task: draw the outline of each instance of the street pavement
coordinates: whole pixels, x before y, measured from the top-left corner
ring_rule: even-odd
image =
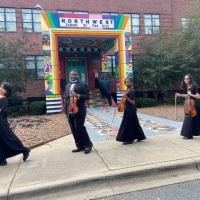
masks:
[[[130,145],[123,145],[115,140],[116,135],[122,118],[122,114],[115,112],[115,108],[106,108],[102,109],[88,109],[88,114],[86,120],[86,126],[94,146],[91,152],[87,155],[82,152],[72,153],[71,150],[75,147],[72,135],[69,135],[41,146],[32,150],[29,159],[24,163],[21,155],[8,159],[8,165],[0,168],[0,200],[9,199],[23,200],[28,199],[51,199],[82,200],[93,199],[128,192],[141,190],[192,180],[200,179],[200,137],[196,137],[192,140],[182,140],[180,133],[182,123],[163,119],[142,114],[138,114],[139,119],[146,136],[147,140],[140,142],[135,142]]]
[[[189,181],[187,182],[160,187],[147,190],[134,192],[118,195],[111,196],[111,197],[100,198],[97,200],[199,200],[200,198],[200,180],[197,180],[193,181]]]

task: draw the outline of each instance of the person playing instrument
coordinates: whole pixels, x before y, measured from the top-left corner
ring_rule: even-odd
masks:
[[[8,102],[8,98],[11,96],[12,92],[12,88],[10,84],[6,82],[3,82],[0,86],[0,166],[3,166],[7,164],[7,163],[6,159],[22,153],[23,155],[23,160],[26,161],[29,156],[30,150],[32,150],[28,148],[23,146],[23,145],[19,138],[15,135],[10,127],[10,126],[7,119],[6,110]]]
[[[179,97],[184,97],[186,98],[186,102],[188,103],[188,101],[189,100],[189,105],[193,106],[194,110],[195,108],[196,115],[192,117],[191,114],[185,113],[185,116],[181,131],[181,135],[183,136],[183,139],[193,139],[193,136],[197,136],[200,135],[200,107],[199,100],[200,98],[197,85],[190,74],[186,74],[188,75],[185,75],[182,82],[181,83],[181,89],[183,89],[185,94],[176,93],[176,96]],[[188,104],[185,105],[185,109],[188,110]],[[188,96],[191,97],[188,99]],[[190,101],[191,98],[192,101]],[[194,105],[194,106],[192,105],[193,103]]]
[[[139,123],[138,117],[137,116],[135,102],[135,92],[133,88],[133,79],[131,78],[127,78],[126,77],[125,82],[127,88],[127,92],[124,93],[123,98],[126,98],[126,100],[124,108],[124,112],[121,124],[119,129],[118,134],[116,138],[117,141],[122,142],[123,145],[132,144],[133,141],[137,139],[137,141],[145,140],[146,138],[142,129]]]
[[[83,151],[84,149],[84,153],[87,154],[91,151],[93,146],[92,142],[91,142],[87,131],[85,126],[84,126],[86,114],[86,110],[85,101],[89,99],[89,87],[84,83],[78,81],[78,71],[79,70],[73,69],[70,74],[71,82],[65,86],[65,112],[66,116],[68,119],[69,123],[75,142],[77,148],[71,151],[74,152],[72,153]],[[78,112],[74,114],[73,112],[69,111],[70,106],[73,107],[70,104],[70,97],[78,98],[77,99],[77,104],[73,106],[78,106]]]

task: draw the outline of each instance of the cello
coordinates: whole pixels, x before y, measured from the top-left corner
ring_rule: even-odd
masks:
[[[196,116],[197,112],[196,114],[196,109],[194,108],[195,104],[195,101],[193,99],[192,100],[188,94],[187,99],[186,101],[185,99],[185,105],[186,107],[185,114],[190,115],[192,117]]]
[[[76,97],[70,96],[69,113],[70,112],[74,114],[78,113],[79,109],[78,110],[77,104],[78,98]],[[73,89],[72,91],[74,91],[75,87],[75,85]]]

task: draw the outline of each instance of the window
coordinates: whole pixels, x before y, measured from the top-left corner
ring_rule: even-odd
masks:
[[[120,14],[116,13],[110,13],[102,12],[102,15],[106,15],[117,16]]]
[[[187,28],[187,24],[189,20],[189,18],[182,18],[182,27],[183,29]]]
[[[64,13],[75,14],[89,14],[89,12],[85,11],[75,11],[63,10],[59,10],[56,12],[60,13]]]
[[[156,33],[160,31],[160,15],[156,14],[145,14],[144,17],[145,33],[146,34],[152,34]]]
[[[115,56],[108,56],[108,60],[109,74],[111,76],[115,76]]]
[[[32,32],[41,32],[41,23],[40,14],[41,10],[35,9],[22,9],[22,19],[23,27],[23,31]]]
[[[25,63],[27,71],[27,78],[30,79],[44,79],[44,71],[43,56],[27,56],[25,59]]]
[[[131,30],[132,34],[140,34],[140,14],[123,14],[126,16],[130,16],[131,22]]]
[[[9,31],[13,32],[16,31],[16,12],[14,8],[0,8],[0,31]]]

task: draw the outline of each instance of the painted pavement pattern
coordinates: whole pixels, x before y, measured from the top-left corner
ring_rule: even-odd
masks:
[[[93,113],[89,112],[87,112],[86,120],[85,120],[88,125],[93,129],[95,129],[96,132],[102,136],[111,136],[106,138],[109,139],[116,139],[114,138],[118,135],[117,134],[119,127],[115,125],[111,124],[111,123],[104,119],[99,116],[98,116]]]
[[[114,139],[116,138],[119,127],[120,126],[115,125],[101,117],[89,111],[86,113],[88,113],[86,117],[86,123],[99,134],[102,136],[111,136],[106,139]],[[140,125],[144,128],[157,132],[168,133],[176,131],[180,131],[180,129],[161,123],[154,121],[142,118],[139,118]],[[109,114],[112,119],[114,117],[112,116],[122,119],[123,115],[123,113],[118,112],[116,108],[112,109],[111,109],[108,107],[100,107],[95,109],[102,112],[103,113]]]

